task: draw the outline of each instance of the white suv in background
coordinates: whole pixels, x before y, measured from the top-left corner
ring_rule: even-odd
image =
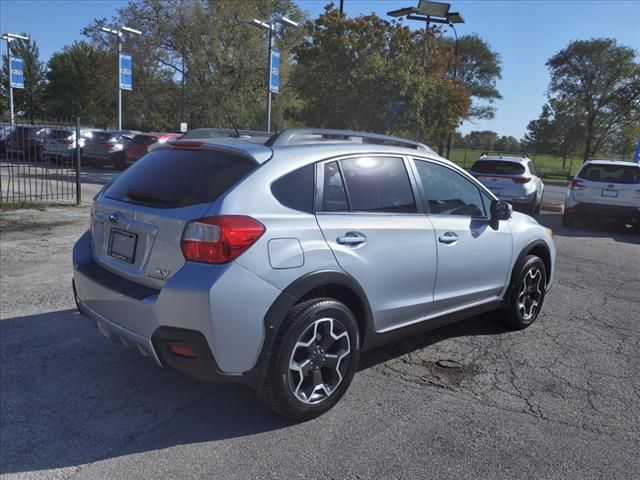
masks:
[[[594,217],[613,220],[618,220],[633,225],[638,229],[640,228],[640,164],[628,162],[614,161],[597,161],[591,160],[584,163],[576,176],[572,178],[566,195],[562,226],[573,227],[576,221],[587,217]]]
[[[527,156],[488,156],[484,153],[473,165],[469,172],[501,200],[511,203],[514,208],[530,215],[538,214],[541,208],[544,186],[533,162]]]

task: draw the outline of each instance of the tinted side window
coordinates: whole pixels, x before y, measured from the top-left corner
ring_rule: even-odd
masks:
[[[535,166],[533,162],[532,161],[528,161],[528,165],[529,169],[533,175],[538,176],[539,176]]]
[[[407,171],[401,158],[385,157],[360,157],[341,161],[352,211],[389,212],[416,213],[417,210]]]
[[[427,199],[431,214],[472,216],[485,216],[485,209],[479,188],[466,178],[448,167],[429,162],[416,160],[415,162]]]
[[[337,162],[331,162],[324,165],[324,174],[322,206],[322,211],[349,211],[349,205],[345,190],[341,173]]]
[[[285,206],[300,211],[311,213],[313,212],[314,191],[314,173],[315,165],[312,164],[294,171],[282,177],[273,183],[271,189],[273,194],[280,203]]]

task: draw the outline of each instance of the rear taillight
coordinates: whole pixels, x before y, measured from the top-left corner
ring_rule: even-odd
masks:
[[[110,148],[109,149],[114,147],[115,145],[115,143],[102,143],[101,145],[106,148]]]
[[[188,223],[183,234],[181,242],[181,249],[186,260],[195,262],[217,264],[230,262],[239,256],[255,243],[265,233],[265,227],[258,221],[248,216],[230,215],[224,215],[199,219]]]
[[[521,177],[517,176],[515,177],[511,177],[514,182],[520,184],[525,184],[531,181],[531,178],[529,177]]]
[[[584,184],[583,184],[582,180],[577,179],[573,179],[570,184],[570,186],[569,186],[571,190],[580,190],[585,188]]]

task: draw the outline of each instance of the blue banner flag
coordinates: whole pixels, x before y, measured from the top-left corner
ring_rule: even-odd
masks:
[[[270,66],[269,87],[270,91],[274,93],[280,93],[279,83],[280,69],[280,52],[276,49],[272,49],[271,56]]]
[[[24,89],[24,63],[22,59],[13,57],[15,58],[11,58],[11,67],[10,84],[12,88]]]
[[[640,141],[639,139],[636,150],[633,160],[633,161],[637,163],[640,163]]]
[[[127,54],[122,53],[120,56],[120,88],[124,90],[132,90],[132,85],[133,81],[132,74],[132,56]]]

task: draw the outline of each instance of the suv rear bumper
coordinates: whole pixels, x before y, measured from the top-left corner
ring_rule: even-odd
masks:
[[[187,263],[170,278],[160,291],[130,281],[103,268],[92,260],[90,233],[86,232],[74,246],[74,295],[80,313],[93,320],[103,335],[126,345],[153,359],[156,364],[205,380],[252,383],[255,372],[263,367],[259,360],[265,337],[264,316],[281,292],[277,289],[234,262],[224,265],[210,265]],[[167,348],[167,342],[182,343],[197,352],[196,359],[176,356]],[[246,297],[246,291],[252,292],[250,302]]]
[[[565,206],[565,213],[571,213],[575,215],[584,216],[588,215],[603,218],[622,219],[635,219],[636,221],[640,221],[640,208],[625,206],[609,205],[586,203],[576,203],[573,207]]]

